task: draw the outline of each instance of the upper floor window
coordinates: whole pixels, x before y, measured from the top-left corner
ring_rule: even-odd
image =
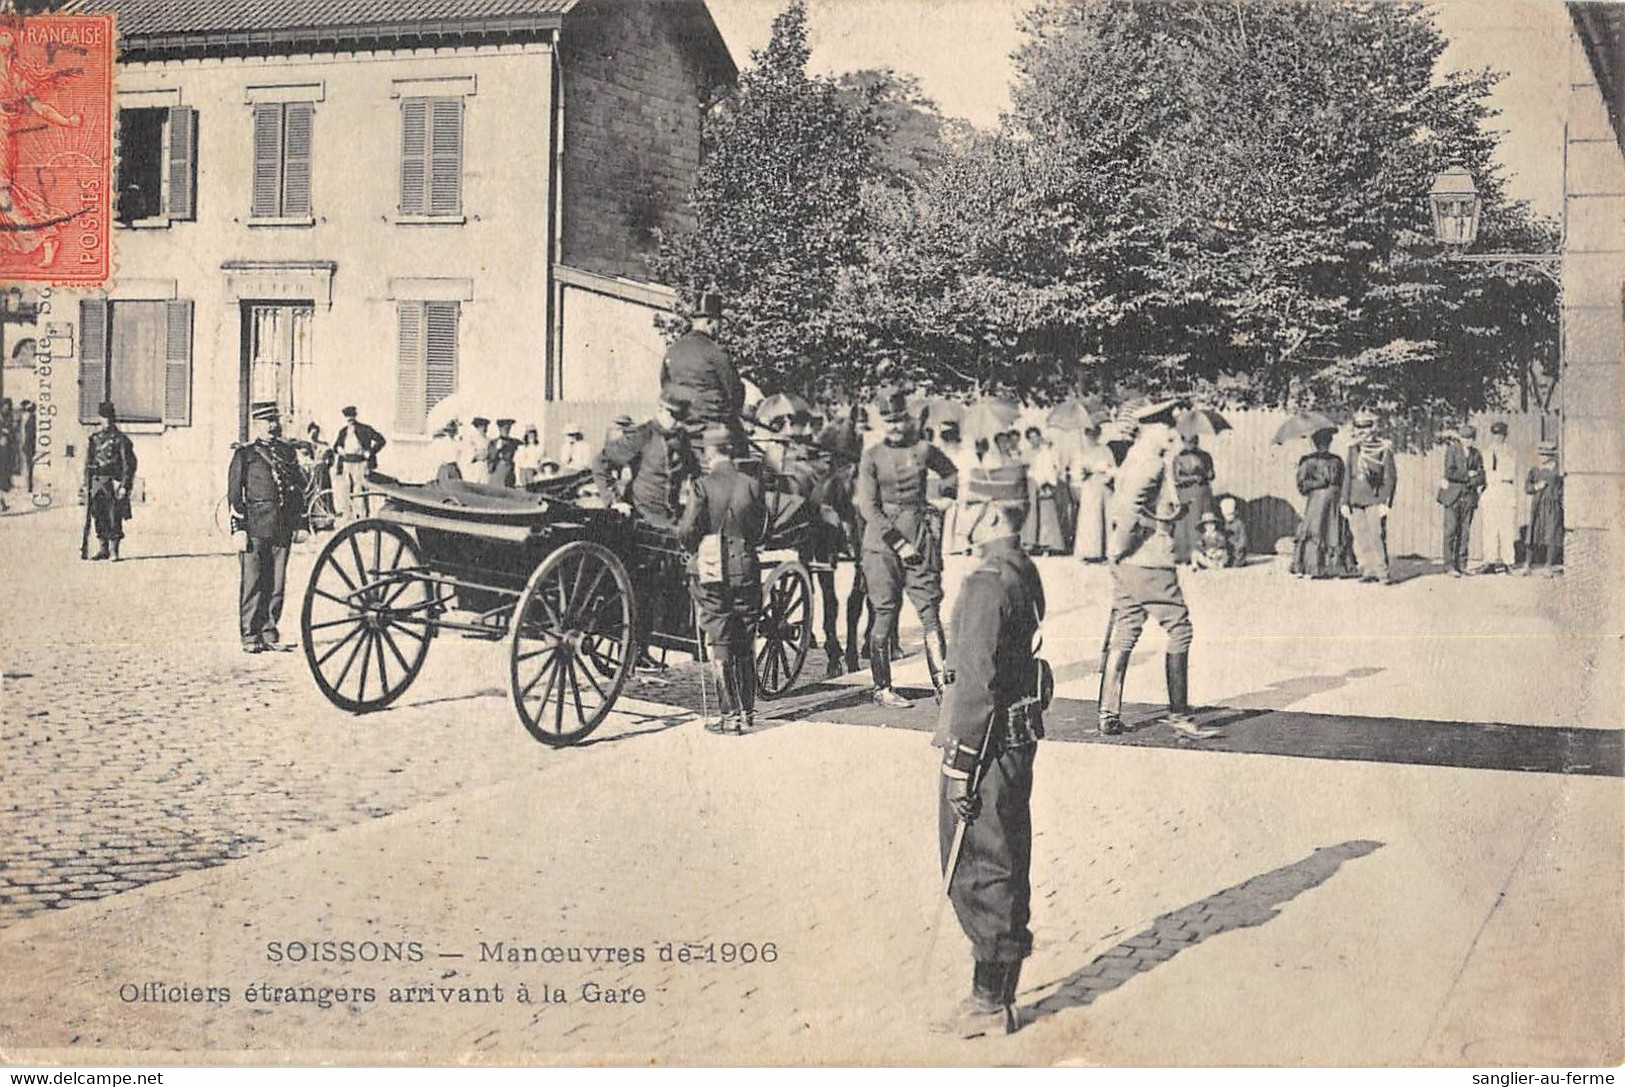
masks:
[[[306,101],[259,102],[253,108],[253,171],[251,216],[255,219],[308,219],[312,213],[311,188],[311,156],[314,103]]]
[[[462,97],[402,98],[402,142],[400,212],[402,216],[461,216],[463,125],[464,103]]]
[[[196,218],[196,174],[197,110],[183,105],[119,109],[119,121],[116,217],[122,225],[163,224],[171,220]]]

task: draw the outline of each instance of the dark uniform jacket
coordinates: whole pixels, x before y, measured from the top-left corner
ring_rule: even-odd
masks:
[[[387,440],[376,430],[363,422],[348,423],[340,429],[333,444],[334,450],[341,459],[357,463],[353,458],[364,457],[369,471],[376,469],[378,453],[384,448]]]
[[[1441,505],[1462,507],[1469,509],[1476,508],[1479,495],[1486,485],[1486,476],[1482,455],[1476,447],[1469,447],[1459,441],[1451,441],[1446,444],[1444,474],[1446,482],[1439,492],[1438,499]]]
[[[673,342],[665,352],[660,375],[662,393],[679,393],[689,399],[691,417],[698,422],[730,422],[736,420],[744,404],[744,388],[736,369],[726,353],[710,336],[698,331],[690,331]]]
[[[865,550],[894,549],[903,539],[919,548],[927,527],[927,472],[934,472],[950,481],[957,478],[957,466],[933,444],[918,440],[905,445],[879,444],[863,452],[856,487],[856,507],[865,522],[863,544]]]
[[[130,516],[130,494],[137,469],[137,460],[132,441],[121,431],[115,426],[92,432],[87,442],[86,459],[87,492],[97,484],[111,482],[124,487],[124,496],[119,502],[118,516],[125,519]]]
[[[593,465],[594,482],[601,496],[612,501],[617,493],[613,477],[623,468],[632,468],[631,502],[639,518],[658,527],[673,529],[676,524],[679,488],[684,480],[694,478],[698,473],[691,445],[685,433],[679,430],[665,432],[651,419],[625,432],[602,448]]]
[[[291,445],[279,439],[241,445],[235,452],[229,468],[227,494],[233,511],[244,520],[247,533],[251,540],[284,546],[290,544],[301,514],[303,487],[296,454]]]
[[[978,751],[994,717],[1018,701],[1038,695],[1039,670],[1033,642],[1045,611],[1044,592],[1038,571],[1014,534],[987,542],[982,548],[980,564],[965,578],[953,610],[948,665],[953,680],[946,688],[934,744],[946,748],[955,743]]]
[[[1397,483],[1397,473],[1392,443],[1385,438],[1351,444],[1346,461],[1346,483],[1343,502],[1350,507],[1392,506]]]
[[[694,551],[705,536],[720,535],[723,582],[730,585],[754,585],[759,581],[758,552],[765,532],[767,515],[760,484],[740,471],[730,462],[724,461],[717,464],[695,482],[691,501],[683,513],[676,534],[687,549]],[[690,558],[690,573],[699,574],[697,560]]]

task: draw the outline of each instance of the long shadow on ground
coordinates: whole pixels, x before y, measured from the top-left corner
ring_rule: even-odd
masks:
[[[1254,877],[1157,918],[1150,927],[1119,942],[1064,979],[1039,985],[1035,989],[1055,989],[1035,1002],[1020,1009],[1022,1020],[1029,1023],[1071,1008],[1087,1006],[1106,993],[1209,938],[1231,930],[1261,925],[1277,916],[1280,907],[1306,891],[1327,881],[1344,862],[1362,857],[1382,847],[1382,842],[1356,840],[1318,849],[1301,860]]]

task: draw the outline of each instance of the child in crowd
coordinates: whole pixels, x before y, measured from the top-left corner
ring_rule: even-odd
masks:
[[[1210,511],[1201,517],[1199,538],[1196,546],[1192,551],[1192,569],[1207,569],[1222,568],[1229,565],[1229,545],[1220,516]]]
[[[1228,554],[1227,566],[1246,566],[1249,547],[1247,527],[1240,514],[1239,500],[1233,495],[1223,495],[1218,502],[1222,521],[1222,529],[1227,542]]]

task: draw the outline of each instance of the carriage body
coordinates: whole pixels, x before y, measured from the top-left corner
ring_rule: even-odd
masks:
[[[334,704],[357,713],[381,709],[396,700],[420,673],[431,641],[446,633],[508,643],[511,700],[525,728],[540,742],[561,746],[582,741],[605,718],[633,673],[640,641],[667,650],[703,654],[686,588],[686,556],[674,537],[642,525],[623,513],[578,502],[580,475],[542,481],[520,490],[450,480],[408,485],[374,474],[368,487],[384,500],[381,510],[335,534],[316,560],[300,614],[306,661],[319,688]],[[811,635],[811,585],[806,571],[793,557],[775,566],[766,580],[758,666],[764,696],[786,691],[799,671]]]

